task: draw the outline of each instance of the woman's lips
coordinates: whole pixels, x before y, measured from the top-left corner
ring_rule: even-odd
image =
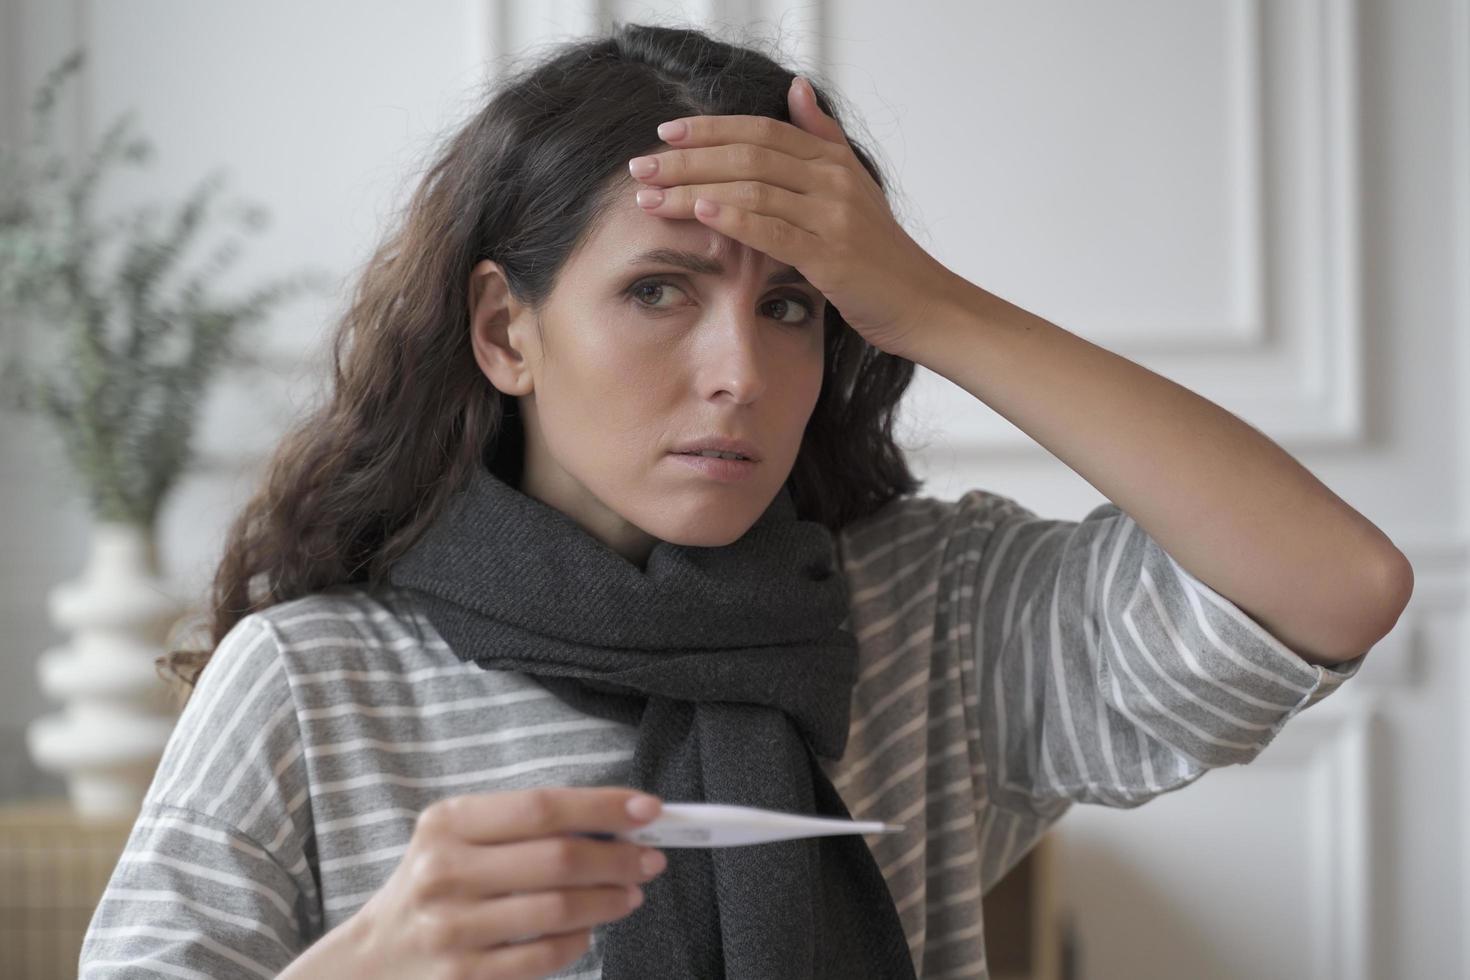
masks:
[[[752,460],[739,460],[685,453],[669,453],[671,457],[687,466],[693,471],[706,477],[720,482],[733,483],[746,479],[752,474],[757,463]]]

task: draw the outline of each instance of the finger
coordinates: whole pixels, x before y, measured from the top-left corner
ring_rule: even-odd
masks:
[[[601,841],[564,835],[477,849],[474,858],[482,864],[480,880],[494,880],[500,893],[569,886],[643,884],[662,874],[668,865],[667,856],[657,848],[620,840]]]
[[[524,790],[463,794],[438,800],[421,812],[418,821],[420,828],[429,833],[445,833],[468,843],[492,844],[574,832],[615,832],[642,826],[649,818],[635,818],[626,808],[633,798],[650,795],[630,789],[615,787],[537,787]]]
[[[812,283],[820,280],[820,274],[813,271],[814,259],[824,253],[823,240],[783,219],[746,211],[737,206],[699,199],[694,210],[695,217],[704,224],[754,249],[799,269]]]
[[[812,234],[819,234],[823,209],[818,200],[809,195],[800,194],[757,181],[746,180],[712,184],[680,185],[663,189],[641,188],[636,192],[635,200],[643,210],[651,214],[672,219],[695,219],[694,204],[698,197],[742,208],[747,211],[783,219]],[[662,201],[654,202],[655,195],[662,195]]]
[[[796,76],[788,92],[788,110],[794,124],[825,141],[850,149],[850,144],[840,124],[833,118],[824,112],[817,103],[815,93],[808,80],[802,76]]]
[[[630,174],[646,185],[664,187],[677,184],[714,183],[745,178],[754,179],[801,193],[824,189],[823,172],[804,160],[776,150],[748,143],[734,143],[717,146],[670,150],[628,161]],[[640,175],[635,169],[639,161],[654,160],[657,168],[653,174]]]
[[[447,909],[439,912],[442,922],[434,941],[446,950],[482,949],[505,944],[525,942],[589,928],[625,917],[642,904],[642,891],[634,887],[577,888],[509,896],[459,909]]]
[[[579,960],[591,947],[590,930],[580,930],[575,932],[548,936],[531,942],[509,944],[487,951],[470,963],[467,975],[503,978],[507,980],[532,980],[552,974]]]
[[[763,146],[799,159],[815,159],[831,155],[832,147],[828,142],[792,124],[769,116],[728,114],[683,117],[660,124],[657,130],[658,137],[671,145],[684,148],[740,143]],[[671,124],[684,124],[684,136],[675,136]]]
[[[517,942],[582,929],[622,918],[644,903],[644,890],[633,884],[621,887],[577,887],[549,892],[532,892],[525,895],[509,895],[478,905],[479,921],[498,935],[497,942]]]
[[[511,893],[600,885],[624,886],[645,884],[667,869],[669,859],[661,850],[626,841],[600,841],[565,834],[497,845],[467,846],[438,851],[438,856],[425,862],[416,881],[416,892],[423,901],[453,896],[470,899],[487,899]]]

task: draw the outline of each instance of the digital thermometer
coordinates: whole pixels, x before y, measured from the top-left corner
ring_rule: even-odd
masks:
[[[604,840],[619,839],[662,848],[714,847],[736,846],[800,838],[852,834],[887,833],[901,831],[904,826],[874,821],[858,821],[805,815],[745,806],[702,803],[665,803],[659,816],[645,825],[617,834],[593,833],[584,835]]]

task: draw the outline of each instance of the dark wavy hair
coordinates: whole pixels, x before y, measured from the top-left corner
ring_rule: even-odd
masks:
[[[187,701],[214,648],[247,614],[336,585],[363,583],[370,589],[387,582],[387,569],[422,533],[476,466],[487,466],[518,486],[525,440],[514,397],[498,392],[479,368],[470,347],[468,275],[479,260],[498,261],[514,297],[533,308],[547,299],[570,252],[615,202],[611,194],[629,159],[661,146],[650,134],[665,119],[701,114],[752,114],[790,122],[786,92],[795,74],[763,53],[690,28],[617,23],[609,34],[567,43],[507,70],[486,103],[439,148],[394,227],[368,260],[332,337],[333,377],[331,393],[280,440],[256,492],[230,526],[209,597],[207,650],[170,647],[155,663]],[[836,531],[920,486],[893,435],[895,409],[913,377],[915,364],[869,345],[830,303],[826,305],[823,382],[787,484],[800,515]],[[879,169],[844,126],[856,156],[887,196],[889,188]],[[830,97],[814,82],[820,108],[840,121]]]

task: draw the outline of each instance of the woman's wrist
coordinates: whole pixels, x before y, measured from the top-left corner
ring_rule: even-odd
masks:
[[[322,980],[350,975],[356,980],[366,980],[373,975],[361,957],[367,925],[366,921],[359,912],[322,936],[293,961],[278,975],[277,980]]]

